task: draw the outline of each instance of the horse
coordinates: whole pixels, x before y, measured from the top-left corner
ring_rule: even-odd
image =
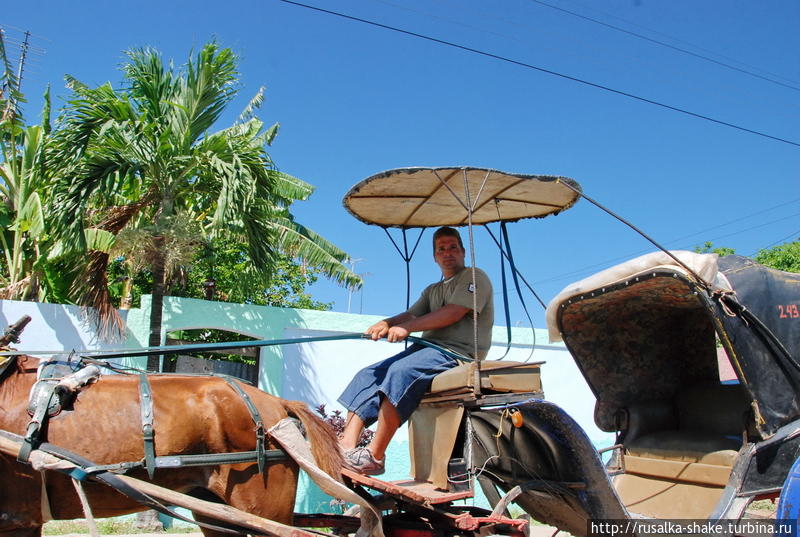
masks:
[[[149,375],[152,393],[156,456],[251,451],[256,450],[256,435],[252,416],[243,398],[220,376]],[[144,454],[138,375],[101,375],[99,382],[83,388],[69,408],[50,418],[44,430],[47,442],[75,453],[99,465],[143,460]],[[255,462],[224,465],[157,469],[151,481],[158,485],[202,499],[224,503],[254,515],[291,525],[299,469],[294,460],[282,460],[269,460],[262,473]],[[39,537],[48,507],[53,519],[73,519],[85,516],[70,477],[51,470],[41,473],[7,455],[0,455],[0,537]],[[266,429],[288,416],[296,417],[302,423],[319,467],[337,480],[341,477],[342,457],[334,430],[310,411],[304,403],[284,400],[242,383],[241,387],[257,408]],[[23,436],[30,417],[27,411],[29,394],[36,379],[38,359],[22,355],[9,365],[0,382],[0,429]],[[111,517],[141,511],[145,508],[105,485],[86,481],[84,487],[94,517]],[[225,533],[202,527],[205,537],[221,537]],[[276,442],[268,437],[263,449],[280,449]],[[148,479],[146,472],[141,468],[129,474],[133,477]],[[208,521],[195,513],[195,520]]]

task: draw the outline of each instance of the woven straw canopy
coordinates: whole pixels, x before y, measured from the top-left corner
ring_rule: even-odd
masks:
[[[566,185],[580,191],[580,185],[574,180],[563,177],[514,174],[483,168],[461,167],[441,168],[403,168],[382,172],[365,179],[350,189],[343,200],[345,208],[359,220],[384,227],[412,228],[417,227],[459,226],[468,224],[469,207],[472,207],[472,224],[482,224],[499,221],[514,221],[527,218],[539,218],[558,213],[570,207],[577,201],[579,194]]]

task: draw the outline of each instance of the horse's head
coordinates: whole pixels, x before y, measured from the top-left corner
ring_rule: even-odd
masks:
[[[10,356],[0,356],[0,384],[9,377],[16,373],[36,373],[40,360],[34,357],[26,355],[12,355]],[[4,348],[2,350],[8,350]]]
[[[35,381],[39,360],[33,357],[25,355],[2,356],[0,366],[0,429],[5,429],[10,426],[9,421],[17,421],[27,415],[27,403],[31,387]]]

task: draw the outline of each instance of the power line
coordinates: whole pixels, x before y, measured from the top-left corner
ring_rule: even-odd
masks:
[[[774,73],[766,70],[746,63],[721,53],[675,37],[659,31],[604,11],[594,9],[585,5],[584,2],[584,7],[592,11],[617,20],[629,25],[643,29],[653,34],[662,36],[673,41],[687,45],[699,50],[703,51],[753,69],[755,69],[771,76],[782,79],[789,82],[798,83],[797,81],[780,74]]]
[[[714,241],[743,233],[771,225],[775,223],[790,219],[796,219],[800,214],[800,213],[796,213],[791,215],[772,220],[767,222],[737,231],[733,232],[723,235],[711,238],[710,241]]]
[[[786,242],[793,237],[797,237],[794,241],[800,240],[800,230],[798,230],[764,247],[759,250],[765,250],[777,245],[781,244]],[[747,257],[754,257],[759,252],[754,252]]]
[[[704,60],[729,69],[784,87],[800,92],[800,87],[778,81],[768,77],[735,66],[670,44],[608,23],[578,13],[540,0],[529,0],[529,1],[573,16],[614,30],[649,42],[668,48],[693,57]]]
[[[575,77],[506,57],[437,38],[387,25],[373,21],[305,4],[291,0],[278,0],[284,3],[296,6],[385,29],[476,54],[504,62],[555,76],[642,102],[738,130],[798,147],[800,147],[800,143],[734,124],[664,103]]]
[[[594,269],[634,257],[649,252],[651,249],[644,249],[634,252],[596,263],[588,265],[572,271],[534,282],[533,285],[540,285],[546,283],[568,279],[587,272]],[[800,198],[780,204],[722,224],[681,237],[667,241],[666,244],[673,244],[677,242],[693,236],[702,234],[708,231],[729,225],[795,202],[800,201]],[[709,239],[710,242],[731,236],[743,233],[782,221],[800,216],[800,212],[787,216],[776,219],[744,229]],[[786,240],[785,238],[778,242]],[[793,234],[786,238],[793,236]]]
[[[680,241],[699,235],[701,235],[713,230],[728,226],[734,223],[742,221],[790,204],[797,203],[800,199],[800,198],[795,198],[795,199],[781,203],[777,205],[766,208],[751,214],[722,223],[687,235],[670,240],[669,243],[674,243]]]

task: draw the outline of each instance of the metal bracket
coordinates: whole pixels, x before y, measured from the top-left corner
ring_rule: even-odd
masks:
[[[155,460],[154,424],[154,418],[152,390],[148,377],[146,373],[139,374],[139,390],[141,415],[145,465],[148,475],[152,480],[156,466]]]

